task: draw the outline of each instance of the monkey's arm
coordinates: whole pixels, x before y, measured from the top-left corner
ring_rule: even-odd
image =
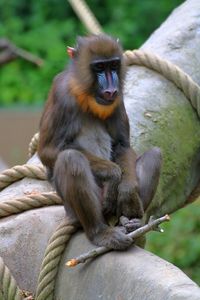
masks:
[[[116,163],[120,166],[122,172],[122,176],[121,181],[118,187],[118,196],[117,211],[118,217],[122,215],[129,218],[142,218],[144,211],[142,202],[138,194],[138,183],[136,173],[136,155],[134,151],[130,145],[130,134],[129,123],[127,115],[124,106],[122,105],[117,117],[116,131],[117,131],[115,142],[113,150],[114,153],[113,158]]]
[[[134,150],[130,147],[125,147],[127,148],[122,149],[118,155],[116,157],[116,163],[120,166],[122,173],[122,180],[128,182],[133,182],[131,183],[135,185],[136,189],[137,187],[136,166],[136,154]]]
[[[79,131],[81,126],[80,120],[77,108],[74,100],[67,92],[67,72],[62,72],[54,78],[52,86],[45,107],[40,123],[40,134],[38,152],[40,158],[43,164],[47,167],[53,170],[55,163],[59,153],[65,149],[67,144],[72,141]]]
[[[122,173],[122,178],[120,183],[118,187],[118,204],[117,211],[118,217],[122,215],[131,218],[142,218],[144,212],[142,202],[138,194],[138,184],[136,176],[136,154],[132,148],[125,148],[120,155],[116,157],[116,163],[121,167]]]
[[[59,152],[58,145],[56,145],[55,138],[56,130],[54,129],[54,125],[55,121],[54,120],[56,116],[54,115],[53,117],[53,112],[54,108],[52,102],[52,92],[51,92],[46,105],[45,108],[44,112],[41,119],[40,126],[40,132],[38,148],[38,154],[43,164],[52,171]]]

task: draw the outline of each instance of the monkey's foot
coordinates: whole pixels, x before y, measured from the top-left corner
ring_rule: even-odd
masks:
[[[120,219],[120,225],[124,226],[127,232],[128,233],[133,231],[143,226],[143,224],[142,219],[136,218],[130,219],[130,221],[127,217],[121,216]]]
[[[124,233],[122,227],[121,229],[117,227],[110,227],[108,226],[94,236],[92,239],[92,241],[95,245],[100,246],[105,246],[105,247],[117,250],[124,250],[128,248],[132,243],[132,239],[129,237]]]

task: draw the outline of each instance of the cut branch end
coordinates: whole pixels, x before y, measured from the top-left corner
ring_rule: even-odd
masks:
[[[79,262],[75,259],[70,259],[72,260],[67,261],[66,266],[69,267],[73,267],[77,265],[78,263]]]

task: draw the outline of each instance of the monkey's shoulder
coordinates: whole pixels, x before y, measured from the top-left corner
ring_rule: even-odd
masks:
[[[54,76],[53,80],[53,84],[56,84],[57,85],[58,83],[59,87],[61,83],[64,82],[65,82],[65,87],[66,85],[66,80],[68,80],[68,74],[67,70],[64,70]]]
[[[75,96],[71,95],[70,90],[68,83],[70,78],[68,73],[66,70],[56,75],[53,80],[51,92],[48,101],[53,107],[52,114],[53,112],[54,115],[55,111],[59,111],[60,118],[62,114],[66,119],[66,117],[70,118],[70,116],[76,114],[81,111],[77,104],[77,102],[74,97]],[[57,114],[56,116],[52,116],[57,118]]]

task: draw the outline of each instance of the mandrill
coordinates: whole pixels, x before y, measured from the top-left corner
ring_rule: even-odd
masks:
[[[49,181],[53,184],[63,201],[68,216],[82,225],[87,236],[95,245],[104,246],[115,249],[125,249],[133,242],[120,227],[110,227],[106,221],[108,215],[124,216],[126,220],[124,227],[130,231],[135,229],[143,216],[145,210],[151,201],[155,193],[159,179],[161,164],[161,154],[159,148],[153,148],[138,158],[130,145],[129,122],[123,100],[123,86],[125,78],[125,64],[122,49],[118,41],[106,35],[94,35],[87,37],[78,37],[76,48],[68,48],[71,59],[68,69],[57,75],[54,80],[41,120],[40,127],[39,156],[42,162],[47,168]]]

